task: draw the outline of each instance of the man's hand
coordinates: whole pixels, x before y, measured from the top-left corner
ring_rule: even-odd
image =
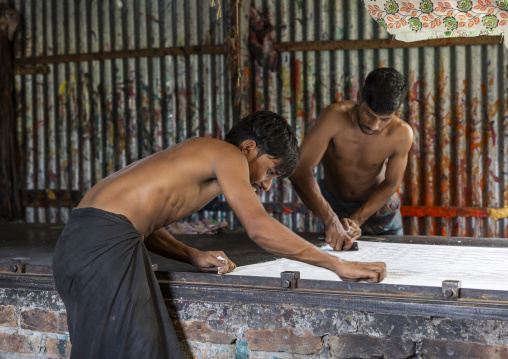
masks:
[[[190,263],[195,267],[201,271],[208,272],[217,272],[221,274],[227,273],[233,271],[236,267],[235,263],[234,263],[225,255],[223,251],[203,251],[195,250],[190,258]],[[218,259],[218,257],[224,258],[224,260]]]
[[[341,260],[338,269],[334,272],[344,281],[348,281],[352,282],[365,281],[372,283],[377,283],[382,281],[386,276],[386,264],[383,262],[355,262]]]
[[[350,218],[344,218],[340,220],[343,226],[343,227],[348,235],[352,246],[352,242],[359,238],[361,235],[361,229],[357,222]],[[345,245],[343,249],[350,249],[350,244],[347,248]]]
[[[325,241],[336,251],[346,250],[352,247],[354,241],[361,236],[361,230],[357,224],[352,219],[346,218],[340,220],[335,216],[329,225],[325,225]]]

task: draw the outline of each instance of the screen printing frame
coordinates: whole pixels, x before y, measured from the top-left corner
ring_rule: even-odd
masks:
[[[395,314],[435,316],[476,319],[488,319],[508,321],[508,291],[498,290],[475,289],[455,287],[453,295],[449,296],[450,283],[443,282],[443,287],[355,282],[351,282],[299,279],[299,272],[282,272],[280,277],[231,276],[205,273],[155,271],[163,295],[166,299],[179,298],[190,298],[213,302],[227,302],[269,304],[281,304],[288,303],[316,307]],[[55,291],[51,270],[45,266],[34,266],[18,261],[15,272],[0,272],[0,288]],[[385,237],[362,237],[362,240],[401,243],[471,246],[508,247],[508,239],[460,238],[460,244],[456,237],[387,236]],[[29,273],[32,269],[37,272]]]

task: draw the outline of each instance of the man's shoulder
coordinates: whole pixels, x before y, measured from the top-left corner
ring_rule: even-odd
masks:
[[[408,138],[412,138],[413,136],[413,131],[411,126],[407,122],[403,120],[398,117],[396,117],[393,122],[392,131],[393,134],[397,136],[407,137]]]
[[[329,113],[342,114],[348,113],[348,112],[352,110],[352,109],[356,103],[355,101],[351,100],[346,100],[344,101],[336,102],[329,105],[325,108],[324,108],[323,112]]]
[[[204,148],[209,149],[216,149],[220,150],[229,149],[229,148],[234,150],[235,146],[223,140],[214,138],[204,137],[194,137],[181,141],[179,144],[192,147],[196,147],[202,149]]]
[[[324,108],[319,117],[324,121],[332,121],[336,123],[339,123],[349,119],[352,110],[356,102],[349,100],[334,103]]]
[[[397,146],[401,146],[405,148],[411,145],[413,141],[413,131],[411,127],[408,123],[401,119],[397,117],[393,122],[390,130],[388,134],[391,139],[393,139],[393,143],[397,145]]]
[[[240,152],[236,146],[220,139],[200,137],[191,137],[193,138],[186,139],[167,149],[168,153],[178,154],[178,156],[189,156],[191,157],[198,156],[203,159],[210,159],[216,157],[226,158],[239,156]]]

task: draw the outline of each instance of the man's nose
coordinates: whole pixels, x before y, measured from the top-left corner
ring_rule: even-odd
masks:
[[[375,120],[371,120],[368,125],[369,128],[374,131],[378,131],[380,126],[380,120],[373,119]]]
[[[267,179],[261,183],[264,190],[267,191],[270,189],[272,183],[272,179],[270,178],[271,179]]]

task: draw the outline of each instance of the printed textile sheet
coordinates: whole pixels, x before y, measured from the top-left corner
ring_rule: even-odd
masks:
[[[508,0],[460,0],[456,1],[416,0],[363,0],[368,11],[378,24],[384,28],[398,40],[407,42],[452,37],[467,37],[485,35],[504,35],[508,30]],[[504,44],[508,49],[508,40],[504,36]]]

